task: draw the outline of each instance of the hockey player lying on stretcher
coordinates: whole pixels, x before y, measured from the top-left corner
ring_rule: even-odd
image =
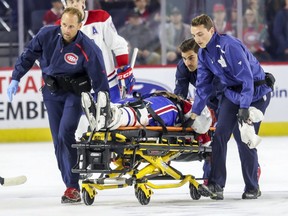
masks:
[[[141,98],[135,99],[136,98],[122,100],[121,103],[117,104],[110,103],[108,92],[99,92],[96,105],[90,93],[83,91],[81,100],[83,109],[88,120],[92,131],[104,129],[116,130],[120,127],[137,126],[162,126],[164,131],[166,126],[174,126],[191,127],[197,134],[204,134],[198,137],[199,144],[210,145],[210,138],[206,133],[209,129],[211,127],[212,119],[215,119],[208,107],[205,107],[199,116],[197,116],[195,120],[191,121],[192,101],[185,100],[182,98],[170,92],[161,91],[146,95]],[[250,115],[250,123],[239,124],[239,127],[242,141],[247,144],[251,148],[255,148],[260,143],[261,139],[256,133],[252,122],[258,122],[263,120],[263,116],[262,112],[254,107],[249,107]]]
[[[190,119],[192,108],[192,102],[184,99],[172,93],[162,91],[149,94],[138,99],[133,98],[122,100],[120,104],[116,104],[110,103],[108,92],[99,92],[96,105],[90,93],[86,92],[82,92],[82,107],[87,117],[92,131],[94,130],[98,131],[102,129],[107,129],[114,130],[120,127],[135,126],[162,126],[165,131],[165,126],[178,126],[189,127],[193,124],[192,129],[199,134],[205,134],[209,129],[212,122],[212,118],[210,110],[206,107],[203,110],[200,116],[199,115],[193,123]]]

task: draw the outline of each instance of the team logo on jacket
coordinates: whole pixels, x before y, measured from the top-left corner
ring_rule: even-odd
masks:
[[[76,65],[79,57],[77,55],[73,53],[66,53],[64,56],[64,60],[69,64]]]
[[[223,67],[221,68],[227,67],[227,65],[225,60],[220,54],[220,60],[219,58],[218,63]]]

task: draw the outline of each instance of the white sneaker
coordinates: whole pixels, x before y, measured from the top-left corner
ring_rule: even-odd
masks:
[[[88,92],[82,92],[81,95],[81,100],[82,108],[88,120],[90,127],[91,131],[92,131],[96,128],[97,124],[96,119],[96,108],[92,95]]]

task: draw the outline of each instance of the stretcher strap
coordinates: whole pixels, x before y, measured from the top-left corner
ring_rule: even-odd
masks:
[[[133,126],[129,127],[120,127],[116,130],[133,130],[144,129],[154,131],[161,131],[164,129],[160,126],[146,126],[145,128],[141,126],[136,126],[132,127]],[[167,126],[166,128],[168,132],[178,132],[183,131],[183,129],[188,132],[194,131],[193,130],[192,128],[188,128],[178,127]],[[210,131],[215,131],[215,127],[210,127]]]
[[[149,113],[151,114],[152,118],[160,124],[162,128],[162,131],[166,134],[168,131],[166,126],[163,120],[160,116],[156,114],[154,110],[152,109],[150,105],[149,105],[147,106],[146,106]]]

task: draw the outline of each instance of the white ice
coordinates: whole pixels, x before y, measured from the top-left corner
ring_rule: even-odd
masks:
[[[180,216],[203,215],[247,215],[251,216],[264,215],[287,215],[288,209],[288,137],[263,137],[262,141],[258,147],[259,159],[262,169],[260,184],[262,196],[255,200],[241,200],[244,184],[241,174],[239,158],[235,141],[232,138],[228,145],[227,167],[228,175],[226,187],[224,193],[225,197],[223,201],[215,201],[202,196],[200,200],[191,200],[189,193],[188,184],[176,189],[153,190],[154,193],[148,205],[142,206],[134,196],[134,188],[130,187],[98,191],[97,195],[94,202],[91,206],[87,206],[83,203],[75,205],[65,205],[60,203],[60,198],[65,188],[60,176],[57,166],[52,143],[34,143],[0,144],[0,176],[9,177],[25,174],[28,179],[24,185],[7,187],[0,186],[0,216],[43,216],[104,215],[111,216],[115,215],[120,216],[124,215],[143,216],[153,215],[158,216],[166,216],[175,215]],[[173,162],[174,166],[185,174],[192,174],[197,177],[201,177],[202,173],[202,162],[195,161],[193,162]]]

